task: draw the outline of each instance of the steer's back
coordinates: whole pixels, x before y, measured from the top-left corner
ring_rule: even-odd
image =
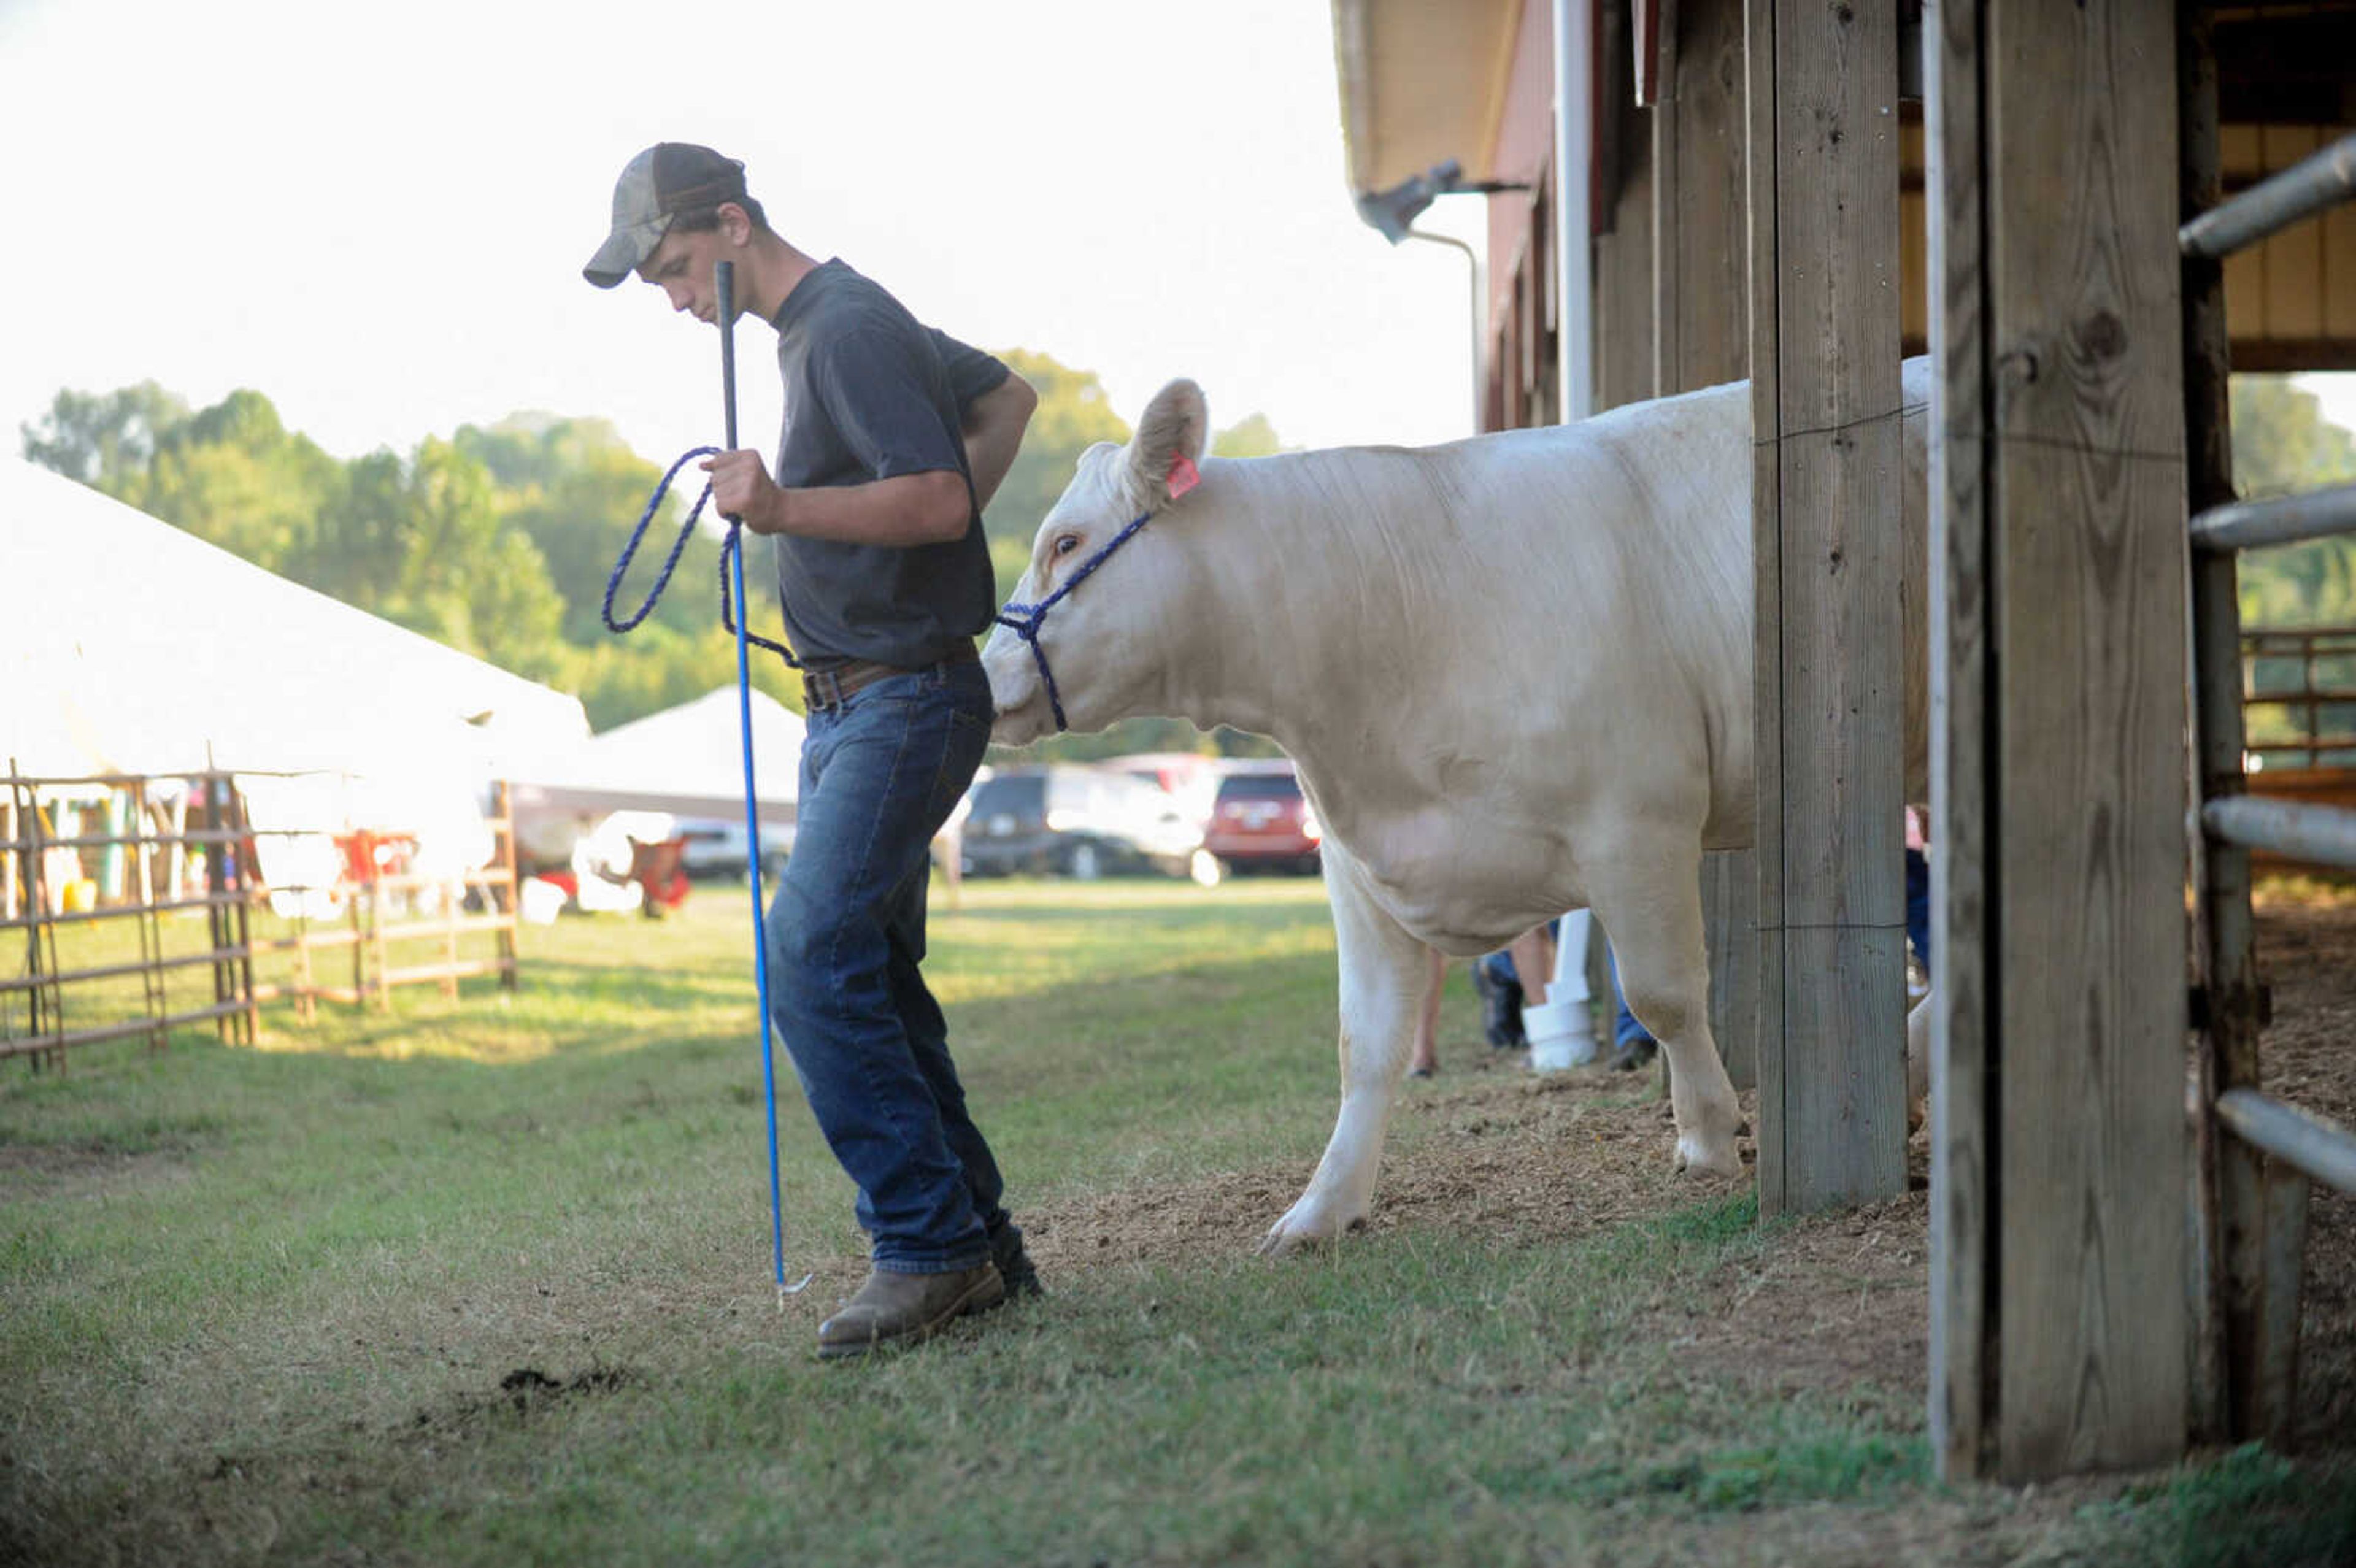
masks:
[[[1477,659],[1513,697],[1489,717],[1514,727],[1513,749],[1527,759],[1517,778],[1556,782],[1544,809],[1560,820],[1580,807],[1631,797],[1660,801],[1665,792],[1684,794],[1713,839],[1745,834],[1751,778],[1750,726],[1752,605],[1748,391],[1740,383],[1616,410],[1573,425],[1498,434],[1433,452],[1483,532],[1483,552],[1494,572]]]
[[[1614,715],[1614,732],[1601,735],[1569,714],[1572,731],[1554,741],[1608,744],[1622,753],[1699,741],[1713,798],[1707,837],[1713,845],[1749,842],[1752,778],[1751,759],[1754,606],[1751,430],[1749,384],[1741,381],[1613,410],[1575,424],[1498,434],[1435,450],[1474,513],[1493,520],[1516,580],[1503,589],[1515,612],[1500,617],[1493,655],[1540,672],[1558,699],[1531,691],[1532,709],[1580,707]],[[1900,513],[1889,520],[1902,540],[1901,602],[1908,799],[1927,789],[1927,680],[1926,427],[1932,364],[1922,356],[1903,364]]]
[[[1294,747],[1324,815],[1403,901],[1444,882],[1525,884],[1537,908],[1579,879],[1584,848],[1632,814],[1685,825],[1713,848],[1748,844],[1752,835],[1752,464],[1748,383],[1736,383],[1615,410],[1576,424],[1503,432],[1411,453],[1365,449],[1312,455],[1346,465],[1319,475],[1316,489],[1350,496],[1355,548],[1380,552],[1387,584],[1411,583],[1393,603],[1381,591],[1359,594],[1383,605],[1376,624],[1416,649],[1415,669],[1369,693],[1384,712],[1411,717],[1402,732],[1345,710],[1305,730]],[[1924,788],[1922,412],[1929,362],[1909,361],[1903,507],[1910,798]],[[1365,670],[1338,666],[1319,690],[1341,690]]]

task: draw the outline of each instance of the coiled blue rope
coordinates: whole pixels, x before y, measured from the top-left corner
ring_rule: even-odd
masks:
[[[610,575],[602,605],[602,618],[607,629],[617,634],[626,633],[646,620],[665,590],[712,493],[707,481],[673,542],[650,589],[637,610],[626,619],[616,620],[615,601],[646,533],[678,474],[693,459],[719,453],[718,447],[698,446],[680,456],[661,477]],[[741,556],[742,524],[732,518],[723,542],[719,566],[722,626],[733,635],[739,630],[732,605],[732,571]],[[744,641],[779,655],[790,667],[801,668],[800,662],[788,647],[745,630]]]

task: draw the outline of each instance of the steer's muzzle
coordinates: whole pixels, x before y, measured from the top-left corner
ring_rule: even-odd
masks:
[[[1028,745],[1054,732],[1053,717],[1046,692],[1026,647],[1012,633],[1001,626],[994,630],[982,650],[982,664],[991,687],[994,713],[991,739],[997,744],[1014,746]]]

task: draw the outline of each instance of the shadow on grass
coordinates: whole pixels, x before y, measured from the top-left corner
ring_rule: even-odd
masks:
[[[2228,1452],[2209,1464],[2188,1467],[2163,1483],[2132,1488],[2117,1499],[2085,1509],[2087,1524],[2110,1526],[2141,1551],[2139,1560],[2192,1568],[2331,1568],[2356,1561],[2356,1465],[2344,1456],[2321,1469],[2298,1465],[2254,1443]]]

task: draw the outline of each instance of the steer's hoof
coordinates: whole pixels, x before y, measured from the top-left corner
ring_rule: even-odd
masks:
[[[1303,1200],[1271,1226],[1256,1249],[1257,1255],[1274,1258],[1328,1244],[1343,1234],[1365,1228],[1368,1220],[1363,1212],[1344,1220]]]
[[[1740,1176],[1742,1166],[1733,1141],[1729,1138],[1722,1146],[1713,1147],[1697,1139],[1681,1138],[1676,1145],[1676,1167],[1687,1175],[1728,1178]]]

